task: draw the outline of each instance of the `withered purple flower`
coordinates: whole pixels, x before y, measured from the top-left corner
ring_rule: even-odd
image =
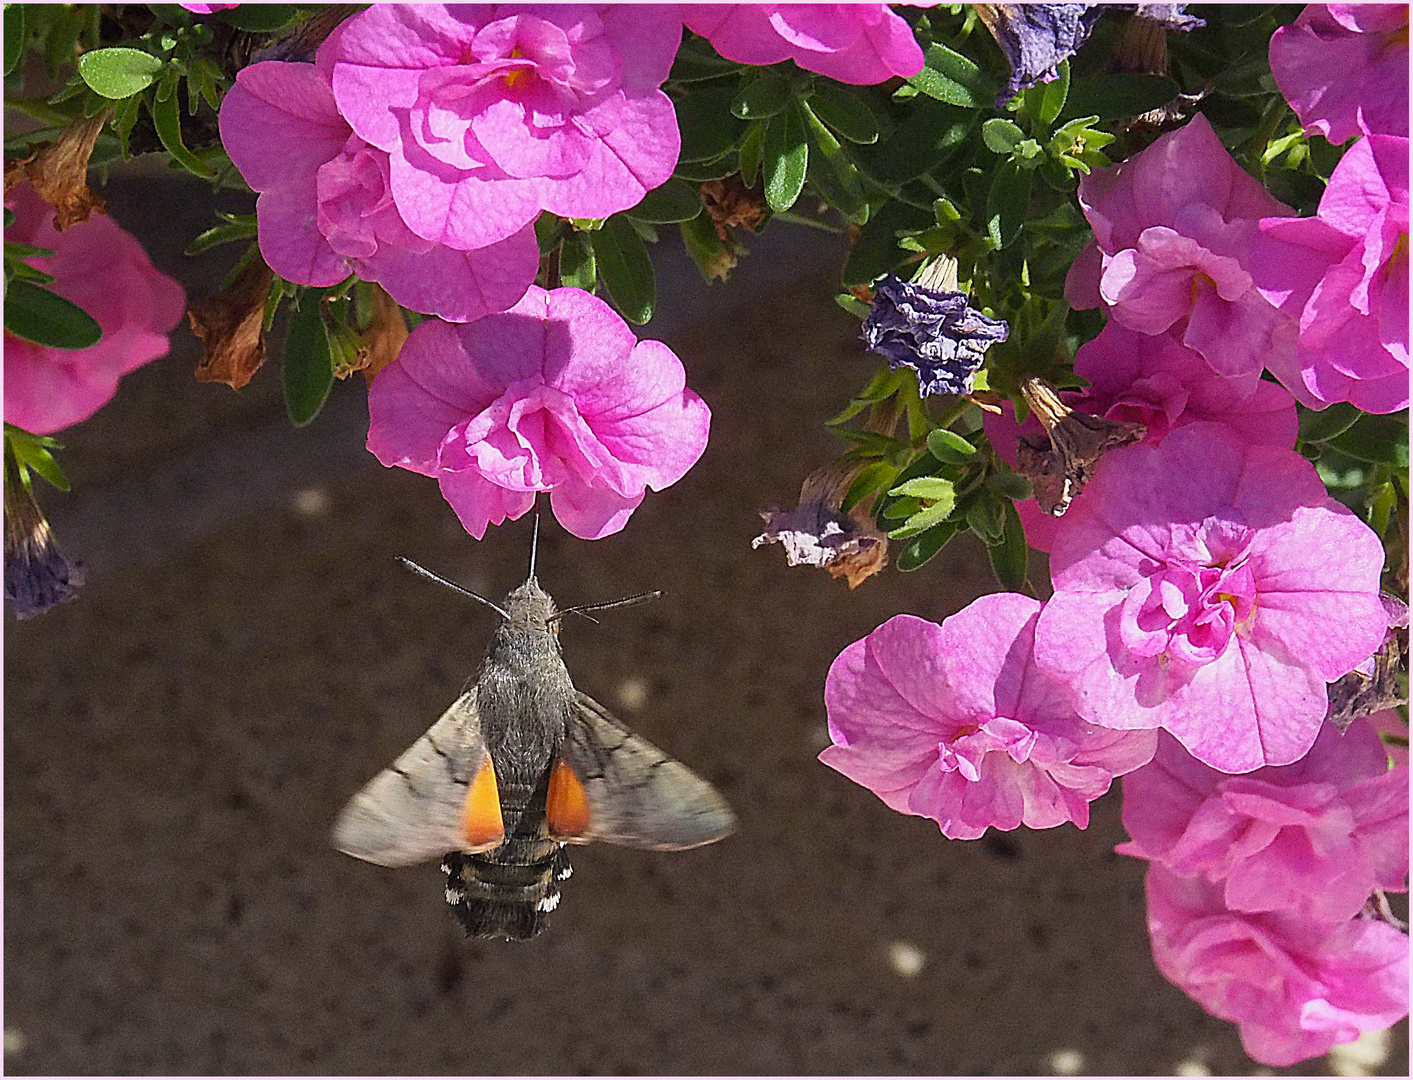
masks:
[[[833,578],[845,577],[851,590],[887,565],[888,538],[875,528],[858,506],[848,515],[841,510],[842,502],[859,468],[859,463],[839,461],[817,469],[804,480],[797,506],[793,511],[774,508],[760,512],[765,524],[764,532],[752,541],[753,549],[769,543],[782,543],[788,566],[811,565],[827,569]]]
[[[991,344],[1006,340],[1008,329],[1006,321],[990,318],[968,304],[967,294],[944,287],[935,287],[926,271],[919,281],[908,283],[891,274],[879,281],[870,312],[863,324],[863,337],[869,349],[886,357],[891,368],[908,367],[917,372],[921,395],[970,393],[973,378]]]
[[[1103,5],[1083,3],[1055,3],[991,4],[979,3],[974,5],[980,18],[994,37],[1012,67],[1011,77],[996,99],[996,107],[1000,109],[1019,92],[1056,77],[1058,65],[1076,52],[1103,11]]]
[[[1137,15],[1157,23],[1166,29],[1183,32],[1201,28],[1206,25],[1205,20],[1188,14],[1184,10],[1185,4],[1139,3],[1135,5]]]
[[[57,546],[50,527],[27,484],[7,477],[5,492],[4,596],[13,603],[16,616],[22,619],[40,614],[61,602],[75,597],[84,577],[82,564],[69,559]]]

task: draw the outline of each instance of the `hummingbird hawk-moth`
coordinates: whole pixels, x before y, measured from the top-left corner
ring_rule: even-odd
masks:
[[[685,849],[717,841],[734,831],[735,816],[713,786],[632,732],[601,705],[575,689],[561,654],[557,631],[562,615],[618,605],[600,604],[560,610],[535,578],[533,552],[529,577],[498,606],[403,560],[408,566],[487,604],[503,616],[473,683],[423,736],[352,798],[338,818],[332,835],[336,849],[381,866],[404,866],[440,857],[447,880],[445,898],[469,936],[523,940],[540,933],[560,899],[559,884],[572,873],[564,845],[595,841],[656,850]]]

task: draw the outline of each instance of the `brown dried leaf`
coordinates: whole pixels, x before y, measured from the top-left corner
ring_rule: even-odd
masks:
[[[60,231],[86,221],[92,211],[105,212],[105,200],[87,186],[88,163],[98,136],[110,116],[110,111],[105,109],[94,117],[75,121],[62,132],[57,142],[41,149],[23,161],[13,163],[6,167],[4,182],[6,194],[20,180],[29,179],[38,195],[56,208],[55,227]]]
[[[194,374],[198,381],[224,383],[237,390],[247,384],[266,359],[263,323],[266,299],[273,276],[267,265],[258,256],[230,287],[191,306],[188,315],[193,333],[204,341],[204,352]]]
[[[368,346],[365,364],[362,369],[369,384],[382,368],[395,359],[410,334],[400,306],[379,286],[374,286],[374,320],[363,336]]]
[[[761,182],[752,188],[746,188],[739,173],[726,178],[706,182],[701,185],[701,200],[715,227],[718,237],[725,243],[731,243],[730,227],[742,227],[757,230],[767,218],[769,211]]]
[[[1042,510],[1056,517],[1063,516],[1073,498],[1079,495],[1092,477],[1100,459],[1107,451],[1141,441],[1147,435],[1145,426],[1072,411],[1059,397],[1055,387],[1037,377],[1022,383],[1021,390],[1027,402],[1047,431],[1048,437],[1026,436],[1019,440],[1017,448],[1017,471],[1030,478],[1036,501]]]

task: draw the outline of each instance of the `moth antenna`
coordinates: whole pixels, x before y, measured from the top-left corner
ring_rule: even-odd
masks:
[[[473,599],[493,609],[509,622],[510,616],[506,611],[494,602],[474,592],[452,582],[426,569],[407,558],[398,555],[397,560],[407,568],[428,579],[451,589],[456,592]]]
[[[574,606],[563,609],[557,614],[561,615],[572,613],[579,614],[588,617],[586,613],[592,611],[599,611],[621,607],[633,606],[660,598],[663,594],[663,590],[653,590],[613,601]],[[597,622],[591,618],[590,621]]]
[[[535,502],[535,513],[533,527],[528,580],[534,580],[536,563],[540,520],[540,514],[538,506],[538,493],[536,493]]]

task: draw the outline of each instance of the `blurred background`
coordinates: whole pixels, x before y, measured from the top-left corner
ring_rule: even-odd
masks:
[[[655,249],[660,313],[639,333],[671,344],[714,413],[710,447],[681,483],[647,498],[622,534],[593,543],[574,540],[546,516],[538,577],[563,605],[664,589],[661,602],[565,625],[563,648],[576,684],[721,788],[741,819],[740,832],[720,844],[679,854],[581,847],[549,931],[529,943],[467,941],[451,920],[437,866],[386,870],[335,853],[326,835],[341,804],[431,724],[478,666],[496,617],[400,569],[399,554],[496,598],[524,579],[530,519],[469,538],[429,478],[381,467],[363,448],[367,419],[362,377],[337,385],[323,415],[300,431],[285,420],[276,362],[240,392],[192,380],[200,345],[182,325],[169,355],[135,372],[95,417],[61,434],[73,493],[40,492],[62,547],[89,565],[81,597],[36,619],[5,624],[5,1069],[11,1073],[1272,1074],[1243,1055],[1234,1027],[1210,1017],[1155,971],[1145,930],[1141,863],[1112,853],[1122,838],[1117,791],[1095,803],[1092,825],[947,842],[928,820],[901,816],[814,759],[826,742],[822,679],[838,651],[899,611],[939,621],[997,586],[970,533],[913,575],[889,570],[852,592],[817,569],[786,567],[780,547],[750,550],[762,507],[793,506],[803,476],[846,448],[822,427],[877,366],[858,341],[858,322],[833,305],[844,238],[779,224],[757,239],[729,284],[706,287],[685,254],[667,242]],[[108,210],[196,300],[215,291],[239,246],[188,260],[180,251],[213,221],[208,188],[140,165],[112,174]],[[1407,1024],[1290,1072],[1407,1074]],[[251,209],[227,192],[222,209]]]

